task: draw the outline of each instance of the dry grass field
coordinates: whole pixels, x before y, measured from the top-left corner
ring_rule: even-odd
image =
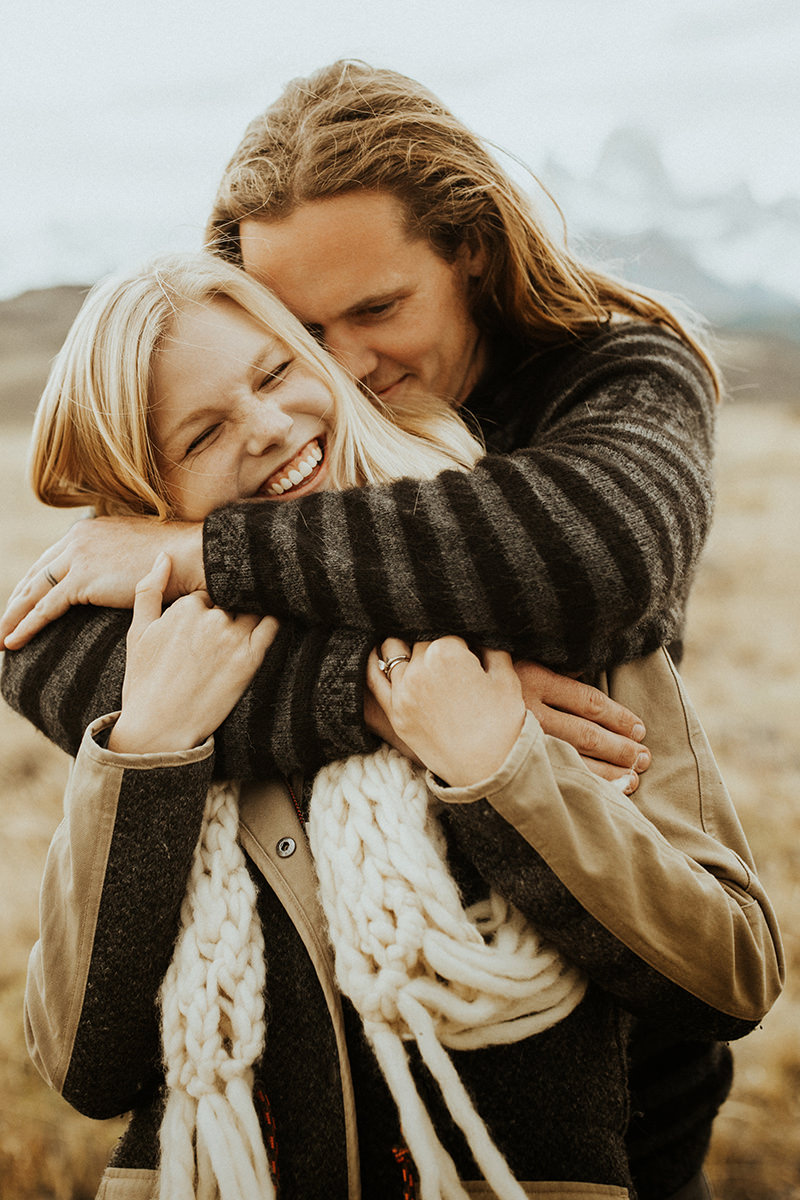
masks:
[[[719,504],[715,527],[693,595],[684,673],[705,722],[782,922],[790,969],[787,992],[759,1030],[736,1048],[736,1088],[718,1121],[710,1171],[721,1200],[785,1200],[800,1196],[800,989],[795,969],[800,959],[800,754],[796,732],[800,710],[800,539],[800,404],[740,400],[728,405],[721,414],[718,466]],[[67,760],[4,706],[0,710],[0,810],[5,835],[0,843],[3,904],[0,1012],[0,1193],[9,1200],[80,1200],[93,1196],[102,1164],[119,1127],[99,1125],[77,1116],[37,1078],[24,1049],[21,1011],[26,955],[36,935],[37,887],[49,840],[59,818]],[[65,527],[65,516],[46,511],[29,498],[23,479],[25,427],[5,426],[0,443],[0,604],[37,553]]]

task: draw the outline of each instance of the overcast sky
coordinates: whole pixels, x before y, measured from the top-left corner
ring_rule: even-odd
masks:
[[[795,0],[497,0],[282,0],[120,0],[28,1],[12,6],[5,0],[2,23],[0,154],[0,295],[59,281],[83,281],[157,250],[197,244],[216,182],[248,119],[275,97],[286,80],[340,56],[359,57],[416,76],[437,92],[465,121],[539,170],[552,157],[580,175],[589,174],[605,137],[620,125],[635,125],[656,136],[671,176],[679,188],[693,194],[721,191],[745,180],[763,204],[800,194],[800,7]]]

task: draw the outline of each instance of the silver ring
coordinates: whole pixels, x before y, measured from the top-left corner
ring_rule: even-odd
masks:
[[[391,672],[399,662],[410,662],[410,656],[406,654],[393,657],[388,660],[379,659],[378,664],[379,668],[385,675],[390,683]]]
[[[53,574],[49,567],[46,566],[43,570],[45,578],[52,588],[60,582]]]

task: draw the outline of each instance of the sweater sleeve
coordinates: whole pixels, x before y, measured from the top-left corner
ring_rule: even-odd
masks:
[[[684,1036],[725,1040],[747,1033],[761,1020],[781,991],[784,976],[783,951],[774,912],[757,874],[745,836],[693,708],[665,652],[661,651],[615,671],[610,693],[645,716],[654,761],[632,799],[588,771],[571,746],[544,735],[531,713],[516,745],[494,777],[468,788],[451,789],[430,781],[434,791],[445,803],[447,816],[459,846],[483,878],[527,913],[541,933],[635,1014],[681,1030]]]
[[[363,725],[364,664],[372,644],[385,633],[456,633],[571,672],[625,661],[680,637],[685,600],[711,515],[710,467],[714,403],[707,373],[692,352],[672,335],[634,324],[524,363],[484,405],[482,417],[492,451],[472,473],[446,472],[435,480],[315,495],[285,504],[245,504],[220,510],[205,521],[206,581],[217,605],[280,615],[285,624],[253,684],[222,727],[216,763],[221,777],[264,778],[278,770],[313,772],[324,762],[372,748],[375,743]],[[76,607],[22,649],[5,655],[1,690],[8,703],[74,756],[87,723],[119,706],[129,613]]]
[[[329,630],[285,621],[254,680],[216,734],[215,774],[220,778],[265,779],[275,774],[312,773],[327,761],[373,748],[378,742],[364,729],[363,718],[365,664],[373,642],[364,631],[347,629]],[[5,651],[0,685],[4,699],[72,757],[77,755],[85,728],[100,715],[120,708],[130,612],[81,606],[72,608],[19,651]]]
[[[101,1119],[130,1110],[140,1093],[153,1087],[159,1074],[160,1048],[156,998],[178,934],[181,905],[202,820],[213,755],[212,740],[192,751],[134,756],[113,754],[94,740],[114,719],[101,718],[88,730],[71,773],[65,799],[65,814],[50,846],[40,894],[40,935],[30,955],[25,1000],[25,1034],[32,1059],[45,1079],[84,1114]]]
[[[715,402],[708,373],[693,352],[672,334],[639,324],[616,326],[587,341],[533,358],[517,371],[491,409],[502,426],[493,442],[512,453],[489,453],[470,474],[446,470],[438,478],[306,496],[290,504],[238,504],[216,512],[206,519],[204,545],[207,584],[215,602],[225,607],[369,630],[373,636],[393,632],[412,638],[433,632],[459,634],[485,645],[504,647],[560,670],[588,670],[630,659],[680,637],[687,592],[710,521],[712,434]]]

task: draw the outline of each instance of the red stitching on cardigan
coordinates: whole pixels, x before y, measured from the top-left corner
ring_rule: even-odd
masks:
[[[278,1148],[275,1122],[268,1097],[264,1089],[259,1084],[254,1089],[254,1096],[258,1106],[258,1110],[270,1171],[277,1196],[279,1192],[280,1176],[278,1158]]]
[[[305,821],[299,804],[294,791],[288,779],[286,779],[285,783],[290,796],[298,816],[300,822],[303,827],[305,827]]]
[[[402,1200],[418,1200],[417,1183],[412,1169],[413,1163],[408,1147],[404,1145],[393,1147],[392,1153],[395,1160],[401,1168],[403,1188]]]

